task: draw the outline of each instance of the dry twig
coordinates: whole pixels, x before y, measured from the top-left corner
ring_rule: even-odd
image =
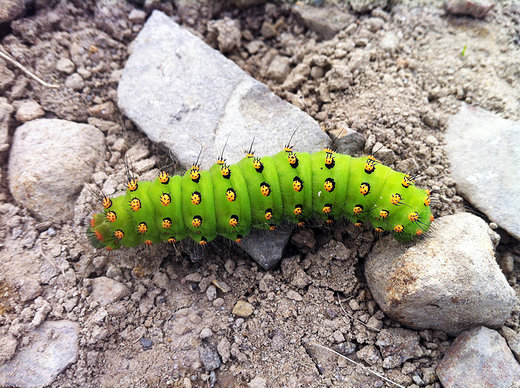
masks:
[[[329,351],[345,359],[359,367],[360,367],[365,370],[390,383],[396,386],[401,388],[405,388],[405,387],[397,383],[370,369],[359,363],[354,361],[338,352],[335,351],[331,349],[317,343],[312,344],[314,345]]]
[[[352,319],[357,321],[368,328],[375,331],[380,332],[380,329],[368,325],[357,318],[348,313],[342,305],[339,295],[338,293],[338,301],[343,313]]]
[[[7,54],[0,50],[0,57],[8,61],[19,68],[29,76],[44,86],[51,88],[59,88],[60,86],[58,85],[50,84],[44,81],[26,68],[14,59],[12,58]],[[1,48],[5,50],[3,47]]]

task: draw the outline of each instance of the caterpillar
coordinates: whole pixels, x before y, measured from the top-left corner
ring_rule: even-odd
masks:
[[[102,196],[104,211],[93,215],[87,233],[93,247],[111,250],[143,244],[150,245],[164,241],[172,243],[189,237],[203,246],[220,235],[239,243],[254,228],[274,230],[283,218],[302,226],[314,215],[330,224],[344,216],[359,227],[369,223],[380,233],[390,230],[398,240],[407,241],[428,231],[433,218],[430,206],[430,191],[417,188],[412,177],[405,173],[395,171],[384,165],[375,156],[355,157],[336,153],[331,147],[314,153],[295,152],[290,145],[274,156],[256,157],[251,149],[238,164],[228,165],[222,155],[208,171],[202,171],[197,162],[183,175],[171,175],[163,170],[154,181],[139,181],[134,178],[128,179],[126,194],[113,198]]]

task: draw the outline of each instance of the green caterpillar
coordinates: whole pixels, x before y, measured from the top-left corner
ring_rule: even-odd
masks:
[[[129,179],[127,193],[115,198],[102,197],[104,212],[93,215],[88,232],[92,245],[97,248],[107,247],[108,251],[143,244],[149,245],[165,241],[173,243],[188,236],[203,245],[220,235],[239,243],[252,227],[274,230],[283,218],[303,226],[314,214],[329,223],[344,216],[358,226],[370,222],[377,232],[392,231],[398,239],[407,241],[428,231],[433,218],[430,206],[430,191],[417,188],[409,175],[395,171],[384,165],[373,156],[357,158],[336,153],[330,148],[312,154],[295,152],[288,145],[284,150],[271,157],[256,158],[251,150],[238,164],[228,166],[222,157],[207,171],[201,171],[196,163],[183,175],[171,176],[163,170],[153,182]]]

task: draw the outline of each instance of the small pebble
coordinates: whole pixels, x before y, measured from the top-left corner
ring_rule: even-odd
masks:
[[[139,24],[143,24],[146,19],[146,14],[144,11],[136,9],[133,9],[128,16],[128,18],[132,23]]]
[[[159,272],[154,275],[153,280],[154,284],[158,287],[162,289],[167,289],[169,284],[169,279],[167,274],[165,273]]]
[[[193,274],[188,274],[184,279],[185,281],[190,282],[197,282],[197,283],[201,281],[202,279],[202,275],[198,273],[191,273]]]
[[[213,301],[216,299],[217,295],[217,290],[215,286],[214,285],[210,285],[206,291],[206,295],[209,301]]]
[[[224,299],[222,298],[218,298],[213,301],[213,306],[216,307],[222,307],[224,304]]]
[[[224,282],[222,281],[217,280],[213,280],[213,282],[212,283],[223,292],[226,293],[230,291],[231,291],[231,287]]]
[[[235,305],[232,312],[235,315],[242,318],[247,318],[251,316],[254,310],[253,306],[249,303],[245,301],[241,300],[239,300]]]
[[[303,297],[297,292],[293,290],[291,290],[287,292],[287,297],[290,299],[297,301],[302,301],[303,299]]]
[[[270,39],[276,37],[277,33],[276,27],[272,24],[266,21],[265,20],[261,28],[261,33],[266,39]]]
[[[28,100],[30,101],[25,101],[21,103],[17,110],[16,115],[16,119],[20,122],[25,122],[30,121],[45,115],[45,112],[41,106],[36,101]]]
[[[41,295],[43,290],[39,282],[34,279],[30,278],[26,278],[22,280],[21,285],[19,290],[20,298],[22,302],[27,302],[33,300],[37,297]]]
[[[56,67],[59,71],[69,75],[73,73],[75,69],[75,65],[70,59],[66,58],[61,58],[57,63]]]
[[[205,328],[201,331],[200,336],[201,337],[199,338],[204,339],[211,337],[213,335],[212,331],[208,328]]]
[[[199,348],[199,356],[204,366],[207,371],[212,371],[220,367],[221,361],[218,353],[216,347],[207,341],[203,340]]]
[[[150,349],[152,347],[153,343],[153,341],[149,339],[142,337],[140,340],[140,342],[144,349]]]
[[[85,85],[85,83],[83,79],[78,73],[74,73],[67,78],[65,82],[65,86],[68,88],[76,90],[82,90]]]

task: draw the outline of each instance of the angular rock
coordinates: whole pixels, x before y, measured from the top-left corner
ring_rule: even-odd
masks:
[[[337,146],[337,152],[343,154],[351,155],[354,156],[359,154],[363,151],[366,141],[366,139],[364,135],[347,127],[343,127],[343,128],[332,131],[333,138],[337,136],[335,143]]]
[[[46,321],[39,328],[28,333],[27,337],[31,339],[28,345],[20,349],[11,360],[0,366],[0,386],[44,387],[50,384],[61,372],[78,359],[79,351],[79,323],[64,320],[62,321]]]
[[[367,345],[362,348],[358,351],[356,353],[357,357],[362,360],[370,364],[370,365],[374,365],[380,363],[382,359],[379,350],[373,345]]]
[[[505,326],[501,329],[503,337],[505,338],[510,349],[513,353],[515,357],[519,362],[520,360],[520,337],[519,333],[518,333],[512,329],[506,326]]]
[[[146,18],[146,12],[142,11],[144,10],[137,9],[133,9],[128,16],[128,19],[133,23],[137,24],[141,24],[145,22]]]
[[[468,15],[472,16],[476,18],[484,18],[487,14],[495,5],[493,1],[489,0],[447,0],[445,4],[446,10],[448,13],[458,15]]]
[[[251,233],[244,237],[240,246],[246,252],[265,270],[273,269],[280,261],[282,259],[283,251],[292,233],[294,227],[295,226],[287,222],[282,222],[282,224],[277,227],[276,231],[272,232],[258,229],[252,229]]]
[[[270,64],[267,70],[267,77],[279,83],[283,83],[287,77],[290,71],[290,60],[288,57],[280,56],[276,56]]]
[[[520,218],[513,209],[520,209],[520,179],[511,179],[519,174],[520,168],[520,123],[512,120],[502,119],[496,115],[482,109],[463,105],[459,113],[449,119],[445,135],[446,147],[447,154],[451,162],[452,177],[456,180],[457,191],[476,207],[515,238],[520,240]]]
[[[306,81],[311,71],[310,67],[306,64],[300,63],[291,71],[289,75],[286,79],[282,86],[283,89],[293,90],[299,87],[302,83]]]
[[[322,8],[304,5],[298,3],[292,7],[293,11],[302,19],[307,28],[316,32],[325,40],[331,40],[337,33],[345,28],[354,21],[354,17],[345,12],[340,11],[337,7],[333,6]]]
[[[267,39],[269,39],[273,38],[277,36],[277,30],[275,25],[267,21],[263,21],[265,22],[263,23],[260,31],[263,37]]]
[[[21,103],[17,110],[16,115],[16,119],[20,122],[25,122],[33,120],[40,117],[44,116],[45,112],[42,108],[36,101],[29,100]]]
[[[9,159],[9,187],[12,194],[18,203],[30,210],[36,217],[43,221],[67,222],[73,218],[74,204],[85,183],[90,180],[95,162],[104,158],[105,148],[104,137],[101,131],[91,125],[82,124],[56,119],[38,119],[26,123],[16,129]]]
[[[298,256],[292,256],[292,257],[284,259],[282,263],[281,268],[284,280],[288,283],[298,288],[303,288],[312,283],[312,279],[304,272],[299,263],[301,258]]]
[[[218,343],[217,348],[218,352],[222,359],[222,362],[225,363],[229,360],[230,356],[230,353],[231,345],[229,341],[226,337],[223,337],[221,341]]]
[[[118,89],[118,101],[120,109],[145,132],[150,139],[171,150],[174,156],[185,166],[196,161],[202,146],[201,166],[205,169],[215,163],[227,142],[224,155],[229,163],[235,163],[244,157],[243,151],[249,148],[254,137],[254,149],[257,155],[272,155],[281,150],[297,127],[296,142],[298,150],[313,152],[323,148],[329,140],[316,121],[297,108],[282,100],[267,89],[267,87],[249,76],[234,63],[160,12],[154,11],[134,42],[133,52],[127,62]]]
[[[240,47],[241,43],[241,38],[240,23],[236,20],[227,18],[208,22],[208,41],[213,41],[218,47],[219,51],[223,53],[231,52],[234,49]]]
[[[91,297],[92,300],[98,302],[102,306],[104,306],[117,301],[129,295],[130,295],[130,290],[123,284],[119,282],[109,278],[105,277],[99,277],[91,280],[91,284],[92,288]]]
[[[33,300],[39,296],[40,296],[43,290],[39,282],[32,278],[25,278],[21,280],[20,288],[19,292],[21,301],[25,303],[25,302]]]
[[[389,369],[397,367],[401,365],[406,361],[412,358],[421,357],[423,352],[419,345],[420,339],[419,334],[415,331],[399,328],[382,329],[378,334],[376,344],[380,349],[383,358],[383,368]]]
[[[443,386],[447,388],[486,387],[501,388],[508,388],[515,382],[520,381],[520,366],[507,346],[506,341],[494,330],[484,327],[477,327],[459,335],[447,351],[437,367],[436,372]]]
[[[75,65],[70,59],[66,58],[62,58],[60,59],[59,59],[56,65],[57,70],[64,73],[69,75],[73,73],[75,69]]]
[[[199,348],[199,356],[204,366],[207,371],[212,371],[220,367],[221,361],[216,347],[206,340],[203,340]]]
[[[73,73],[66,79],[65,84],[66,87],[72,89],[79,91],[81,91],[85,86],[85,82],[81,76],[77,73]]]
[[[516,296],[497,264],[493,254],[494,244],[497,238],[482,219],[467,213],[459,213],[436,220],[430,236],[416,243],[400,244],[391,237],[379,240],[365,263],[365,274],[372,294],[383,311],[390,317],[409,327],[416,329],[433,329],[455,334],[473,327],[483,325],[497,328],[502,326],[516,304]]]

